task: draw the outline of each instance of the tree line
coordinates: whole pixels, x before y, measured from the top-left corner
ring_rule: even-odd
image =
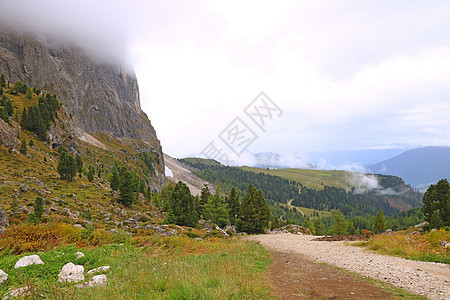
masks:
[[[293,200],[292,205],[301,207],[305,207],[323,211],[333,211],[338,209],[347,217],[353,216],[376,215],[379,209],[382,208],[385,214],[389,216],[399,213],[399,209],[391,206],[389,201],[401,201],[414,207],[420,206],[422,197],[421,193],[416,192],[409,186],[404,183],[402,179],[394,176],[378,175],[380,182],[380,186],[393,192],[389,195],[385,194],[380,194],[375,191],[371,191],[360,193],[353,189],[349,191],[342,188],[325,186],[323,190],[316,190],[305,187],[301,183],[289,180],[276,176],[248,171],[239,168],[220,165],[206,165],[199,162],[193,162],[186,160],[181,161],[195,168],[194,172],[197,176],[222,187],[226,190],[235,187],[242,194],[248,184],[252,184],[263,192],[265,198],[280,203],[286,203],[289,199]]]
[[[202,189],[200,196],[193,196],[190,191],[187,185],[180,181],[176,184],[166,184],[159,195],[155,195],[154,200],[156,204],[164,209],[167,213],[166,223],[170,223],[192,227],[197,226],[199,219],[203,219],[214,223],[223,228],[229,224],[237,227],[239,231],[250,233],[262,233],[269,228],[270,214],[270,210],[261,191],[254,186],[250,184],[243,198],[242,199],[235,188],[231,188],[229,194],[223,195],[218,188],[213,195],[207,186]]]

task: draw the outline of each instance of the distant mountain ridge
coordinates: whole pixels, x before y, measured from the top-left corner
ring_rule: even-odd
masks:
[[[434,183],[443,178],[450,179],[450,147],[440,146],[432,146],[428,147],[417,148],[407,151],[392,158],[373,165],[368,168],[371,172],[376,173],[399,176],[405,180],[405,182],[419,189],[426,189],[429,185]]]

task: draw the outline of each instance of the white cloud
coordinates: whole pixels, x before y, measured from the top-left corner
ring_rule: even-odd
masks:
[[[282,118],[269,125],[266,132],[258,132],[261,138],[248,149],[254,153],[270,151],[284,154],[317,150],[374,148],[380,145],[449,145],[450,109],[448,102],[450,74],[450,2],[437,0],[430,2],[405,0],[397,1],[234,1],[130,0],[97,1],[27,0],[2,0],[0,4],[0,19],[20,23],[24,26],[75,38],[84,46],[111,57],[126,58],[135,66],[141,91],[142,106],[155,126],[165,151],[177,156],[200,152],[261,91],[265,91],[284,111]],[[357,168],[350,164],[341,168]]]

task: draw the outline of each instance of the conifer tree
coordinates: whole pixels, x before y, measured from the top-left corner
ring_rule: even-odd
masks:
[[[0,87],[2,88],[6,87],[6,80],[4,74],[3,74],[1,75],[0,76]]]
[[[268,228],[269,223],[270,219],[270,210],[267,204],[261,191],[256,189],[253,185],[250,184],[247,193],[244,198],[242,202],[239,223],[239,227],[240,231],[242,231],[253,234],[254,233],[263,233],[266,228]]]
[[[316,235],[324,235],[325,233],[325,227],[320,217],[319,217],[315,219],[314,219],[313,223],[316,230]]]
[[[228,210],[229,220],[232,225],[237,225],[237,221],[239,217],[240,213],[240,205],[241,207],[240,201],[240,197],[235,188],[233,187],[230,191],[229,195],[225,198],[225,203]]]
[[[187,226],[194,227],[198,222],[198,213],[196,209],[195,197],[191,194],[189,189],[187,185],[180,181],[175,185],[175,186],[171,195],[170,200],[170,207],[172,212],[176,219],[176,224],[183,226]]]
[[[60,175],[61,179],[72,181],[74,176],[76,175],[77,169],[76,171],[75,160],[70,153],[69,154],[65,148],[61,146],[58,150],[59,154],[60,154],[58,163],[57,170]]]
[[[81,175],[83,168],[83,163],[82,159],[80,155],[76,155],[75,162],[77,172]]]
[[[331,234],[336,235],[343,235],[348,234],[348,224],[344,216],[339,209],[335,212],[334,212],[332,216],[333,222],[330,230]]]
[[[442,226],[450,226],[450,185],[446,178],[438,181],[438,183],[429,187],[425,193],[423,197],[423,202],[424,204],[422,208],[425,218],[425,220],[429,222],[431,228],[436,228],[434,224],[439,224],[442,222]],[[438,211],[438,213],[434,212]],[[433,219],[434,214],[434,221]],[[438,217],[440,220],[439,222]]]
[[[207,184],[205,184],[201,191],[200,197],[197,206],[197,210],[199,217],[204,217],[204,207],[208,201],[212,196],[212,195]]]
[[[2,96],[0,100],[0,106],[2,106],[6,109],[8,116],[12,116],[14,113],[14,106],[11,100],[7,98],[5,97],[7,96]]]
[[[0,106],[0,119],[2,119],[8,124],[10,124],[10,121],[8,113],[6,109],[2,106]]]
[[[440,210],[438,209],[434,211],[431,217],[429,224],[430,228],[435,228],[439,229],[443,227],[443,222],[441,219],[440,214]]]
[[[88,170],[87,179],[91,182],[93,182],[94,178],[94,168],[91,164],[91,166],[89,166]]]
[[[110,186],[112,190],[118,190],[120,185],[120,177],[118,171],[114,169],[111,174]]]
[[[35,216],[39,222],[41,219],[44,211],[43,208],[43,201],[42,197],[36,197],[34,205],[34,212]]]
[[[28,88],[26,92],[26,98],[28,99],[32,99],[33,92],[31,88]]]
[[[119,198],[119,202],[124,205],[127,206],[131,206],[134,200],[134,188],[132,180],[132,175],[130,171],[124,167],[121,170],[120,177]]]
[[[386,231],[386,227],[384,219],[384,215],[381,207],[376,217],[373,227],[374,232],[379,233]]]
[[[273,221],[271,222],[270,229],[273,230],[279,228],[280,226],[279,218],[278,217],[274,217]]]
[[[25,154],[29,153],[27,151],[27,145],[26,141],[22,141],[21,144],[21,145],[19,149],[20,153],[27,155]]]
[[[219,189],[217,189],[215,195],[210,197],[209,198],[208,202],[204,205],[204,215],[206,220],[209,220],[216,224],[220,227],[222,228],[226,226],[227,225],[228,213],[225,207],[222,197],[221,198]]]

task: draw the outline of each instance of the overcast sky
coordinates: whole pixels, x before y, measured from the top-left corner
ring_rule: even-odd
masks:
[[[254,153],[267,151],[293,155],[298,154],[306,156],[313,151],[385,148],[406,148],[424,145],[450,145],[450,1],[444,1],[242,1],[176,1],[102,0],[98,1],[24,0],[0,0],[0,3],[32,4],[29,17],[34,23],[34,17],[47,18],[33,2],[45,3],[52,7],[48,28],[54,28],[55,21],[66,24],[64,31],[97,41],[96,47],[126,59],[133,65],[139,81],[142,107],[152,121],[165,152],[177,157],[200,153],[210,142],[232,155],[233,151],[218,137],[237,116],[258,136],[246,149]],[[283,111],[266,120],[263,132],[243,111],[263,91]]]

